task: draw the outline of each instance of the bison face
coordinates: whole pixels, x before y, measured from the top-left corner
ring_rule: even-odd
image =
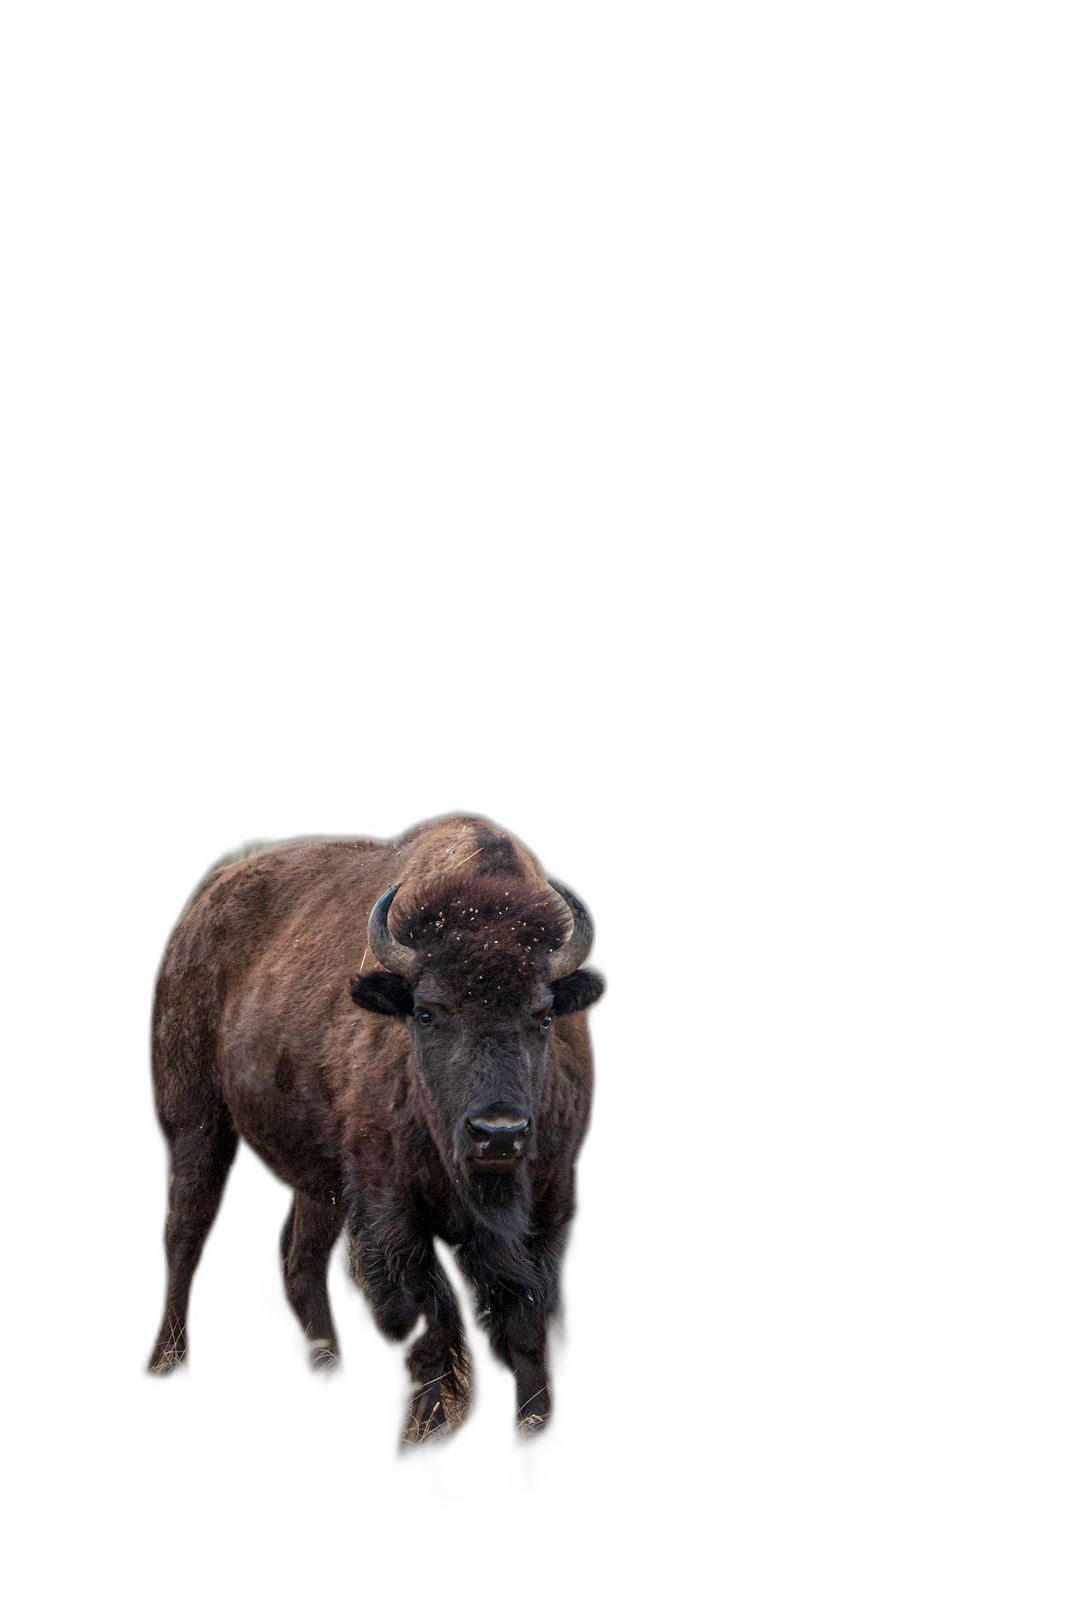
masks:
[[[387,915],[396,889],[381,898],[369,918],[369,944],[385,971],[363,974],[350,985],[351,999],[363,1009],[407,1020],[424,1109],[445,1161],[471,1179],[513,1175],[533,1153],[554,1020],[585,1009],[602,994],[603,980],[579,967],[591,940],[591,926],[583,906],[567,891],[514,890],[501,879],[433,891],[419,897],[398,924],[408,946],[388,930]],[[563,944],[567,907],[574,923],[570,939]]]
[[[349,987],[353,1002],[367,1010],[403,1018],[408,1024],[415,1070],[429,1122],[444,1157],[469,1177],[511,1174],[527,1161],[534,1149],[535,1127],[541,1108],[551,1032],[556,1018],[585,1009],[601,995],[604,982],[593,972],[577,971],[552,985],[540,979],[514,986],[514,994],[479,1000],[432,971],[423,973],[413,987],[401,975],[379,972],[362,975]]]
[[[427,1108],[444,1153],[468,1174],[512,1174],[531,1152],[534,1124],[542,1097],[554,1003],[553,993],[540,991],[516,1009],[501,1008],[495,1017],[481,1017],[455,1006],[452,994],[431,975],[425,975],[415,989],[409,1024],[415,1068]]]

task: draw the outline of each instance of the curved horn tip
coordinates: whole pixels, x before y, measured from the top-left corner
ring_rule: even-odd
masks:
[[[407,974],[415,952],[403,944],[389,931],[388,916],[393,899],[402,885],[398,882],[385,892],[376,902],[368,917],[368,941],[373,954],[383,967],[400,975]]]
[[[551,886],[560,896],[570,911],[573,922],[573,928],[567,940],[551,954],[551,976],[553,981],[567,976],[579,967],[587,956],[593,942],[593,925],[586,907],[574,893],[562,884],[549,880]]]

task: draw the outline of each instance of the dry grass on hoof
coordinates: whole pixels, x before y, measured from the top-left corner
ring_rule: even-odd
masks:
[[[522,1435],[531,1436],[539,1433],[545,1428],[549,1420],[550,1413],[533,1412],[519,1418],[517,1425],[518,1430]]]
[[[534,1394],[518,1408],[517,1426],[520,1433],[529,1436],[534,1435],[542,1431],[549,1421],[552,1413],[552,1403],[549,1389],[545,1386]]]
[[[172,1379],[174,1372],[182,1372],[188,1364],[188,1332],[171,1318],[168,1324],[168,1337],[163,1345],[155,1345],[146,1367],[147,1379]]]
[[[171,1379],[176,1372],[182,1372],[188,1364],[188,1358],[180,1351],[173,1349],[165,1349],[152,1361],[147,1363],[146,1371],[147,1379]]]
[[[450,1387],[447,1379],[441,1379],[433,1386],[418,1386],[414,1392],[405,1429],[402,1436],[402,1447],[410,1447],[448,1437],[456,1431],[464,1421],[469,1405],[468,1393],[462,1394]]]

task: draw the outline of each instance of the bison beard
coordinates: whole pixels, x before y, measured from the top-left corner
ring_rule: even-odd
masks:
[[[325,1284],[329,1254],[344,1223],[352,1271],[385,1334],[402,1340],[424,1321],[406,1356],[414,1386],[405,1438],[415,1442],[456,1427],[468,1410],[469,1360],[456,1301],[433,1244],[447,1241],[470,1284],[495,1352],[515,1373],[519,1422],[527,1433],[543,1425],[551,1406],[546,1364],[546,1325],[558,1306],[560,1265],[574,1200],[574,1164],[588,1121],[593,1073],[584,1013],[603,991],[602,980],[580,966],[593,934],[587,912],[569,891],[551,889],[534,858],[505,834],[476,818],[451,818],[416,829],[394,844],[307,843],[259,851],[215,869],[196,893],[170,941],[157,986],[153,1056],[158,1109],[171,1154],[167,1308],[150,1367],[164,1373],[186,1357],[187,1291],[241,1135],[296,1192],[281,1244],[287,1295],[309,1339],[314,1364],[333,1365],[338,1347]],[[367,926],[368,948],[356,973],[356,941]]]

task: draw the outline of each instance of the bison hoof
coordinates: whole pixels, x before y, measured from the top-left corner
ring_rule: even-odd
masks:
[[[423,1445],[437,1445],[444,1440],[449,1440],[452,1433],[443,1401],[437,1401],[430,1411],[411,1411],[406,1414],[398,1440],[398,1456],[407,1456]]]
[[[526,1436],[536,1434],[543,1430],[551,1417],[552,1405],[549,1391],[545,1388],[526,1401],[518,1411],[517,1424],[519,1432]]]
[[[339,1356],[337,1347],[333,1340],[329,1339],[312,1340],[309,1347],[309,1362],[312,1369],[320,1371],[331,1371],[339,1365]]]
[[[178,1339],[171,1339],[156,1346],[148,1365],[148,1371],[157,1376],[165,1376],[173,1372],[185,1362],[187,1355],[187,1346],[185,1336]]]
[[[453,1387],[450,1381],[444,1378],[416,1388],[412,1397],[402,1441],[403,1446],[415,1446],[437,1438],[444,1438],[453,1433],[463,1423],[469,1404]]]
[[[518,1439],[527,1445],[547,1433],[549,1426],[549,1418],[546,1413],[529,1413],[529,1417],[518,1417]]]

